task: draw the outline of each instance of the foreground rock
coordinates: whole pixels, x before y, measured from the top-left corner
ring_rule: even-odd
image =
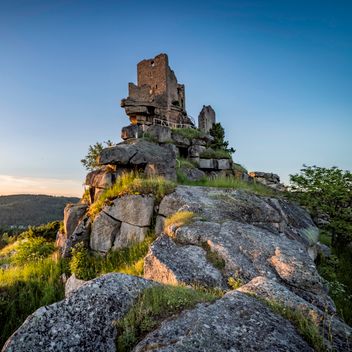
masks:
[[[299,311],[305,316],[309,317],[316,325],[320,327],[321,334],[324,338],[324,344],[329,350],[340,351],[349,351],[352,346],[352,329],[334,315],[329,315],[328,311],[320,309],[304,300],[282,285],[277,282],[268,279],[264,277],[256,277],[247,284],[239,288],[238,291],[255,295],[270,302],[274,302],[282,306],[292,308]]]
[[[11,336],[2,350],[7,352],[60,351],[80,352],[85,351],[115,351],[115,345],[116,329],[113,324],[127,312],[141,292],[146,288],[152,286],[152,282],[140,278],[115,273],[106,275],[91,281],[74,291],[64,300],[48,306],[42,307],[28,317],[21,327]]]
[[[290,322],[275,314],[266,306],[254,298],[235,291],[227,294],[221,299],[212,304],[200,304],[195,309],[181,313],[177,318],[163,322],[160,328],[146,336],[147,337],[135,347],[134,352],[149,351],[219,351],[266,351],[270,352],[281,351],[301,352],[313,350],[302,338]]]

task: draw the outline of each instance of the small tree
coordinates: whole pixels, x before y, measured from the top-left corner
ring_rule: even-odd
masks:
[[[301,169],[301,174],[290,175],[291,188],[294,196],[300,203],[308,208],[314,216],[320,213],[326,213],[330,218],[330,222],[326,227],[332,234],[332,244],[336,247],[341,247],[352,241],[352,172],[340,170],[336,167],[328,168],[313,166],[309,166],[303,165],[303,169]]]
[[[210,134],[214,139],[210,146],[211,148],[219,150],[224,150],[230,153],[234,153],[235,149],[231,147],[229,149],[229,142],[225,140],[225,133],[224,129],[221,124],[222,123],[215,123],[209,132]]]
[[[81,162],[87,170],[92,171],[96,169],[99,165],[98,162],[98,158],[104,147],[103,143],[108,147],[112,146],[115,144],[111,141],[109,140],[105,142],[102,143],[98,142],[96,144],[92,145],[89,146],[88,153],[84,159],[81,159]]]

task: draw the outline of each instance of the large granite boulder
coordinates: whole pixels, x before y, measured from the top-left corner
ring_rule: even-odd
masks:
[[[234,290],[212,304],[199,304],[195,309],[183,312],[176,318],[164,321],[159,328],[149,334],[134,348],[134,352],[149,351],[169,352],[174,351],[201,351],[206,352],[221,351],[265,351],[270,352],[283,351],[300,352],[313,350],[299,334],[291,323],[274,313],[264,304],[254,298]]]
[[[99,159],[99,163],[103,165],[110,164],[128,166],[131,168],[141,168],[143,169],[147,167],[149,174],[151,173],[151,168],[157,170],[156,174],[171,180],[176,180],[176,155],[174,146],[168,144],[160,145],[141,139],[133,139],[116,145],[116,146],[105,148],[101,153]]]
[[[67,237],[70,237],[76,228],[78,224],[85,214],[87,210],[88,206],[85,204],[70,204],[65,207],[64,212],[64,230]]]
[[[319,232],[307,211],[297,205],[286,200],[260,196],[240,190],[200,187],[178,186],[174,192],[166,196],[162,201],[159,208],[159,214],[165,217],[172,215],[181,209],[186,208],[199,214],[207,221],[221,223],[227,220],[232,220],[244,223],[248,223],[271,231],[278,234],[282,233],[289,238],[294,239],[300,242],[306,247],[315,246],[318,241]]]
[[[147,195],[128,195],[121,197],[117,198],[113,201],[111,206],[104,207],[103,211],[108,215],[114,219],[118,221],[124,222],[129,224],[137,226],[144,227],[150,226],[152,218],[154,207],[154,197]]]
[[[325,307],[323,310],[309,303],[284,286],[275,281],[269,279],[265,277],[257,277],[238,289],[238,291],[257,296],[270,302],[274,302],[279,305],[300,311],[303,315],[309,317],[313,323],[320,327],[320,329],[324,338],[324,343],[328,350],[341,351],[348,351],[352,345],[352,329],[338,318],[333,312],[329,311],[329,307]]]
[[[145,278],[168,284],[191,284],[200,286],[211,287],[226,288],[223,278],[219,270],[215,268],[212,264],[207,261],[206,255],[206,251],[202,248],[193,245],[179,246],[171,239],[167,236],[163,235],[156,240],[150,248],[149,252],[145,258],[145,265],[144,276]]]
[[[115,219],[108,215],[103,211],[96,216],[92,225],[90,239],[90,248],[96,251],[103,253],[107,253],[112,247],[114,243],[116,236],[120,233],[121,222]]]
[[[67,298],[57,303],[42,307],[29,316],[19,329],[10,337],[3,348],[3,352],[18,352],[51,351],[60,352],[64,351],[77,352],[115,351],[116,323],[131,307],[141,292],[147,287],[151,287],[154,283],[141,278],[115,273],[111,273],[86,283],[82,286],[69,294]]]
[[[162,275],[159,271],[170,272],[176,277],[178,272],[182,272],[182,283],[196,283],[195,277],[203,275],[205,266],[201,261],[179,260],[170,253],[183,253],[183,247],[188,248],[188,246],[208,247],[225,266],[221,269],[222,283],[234,279],[237,284],[243,284],[258,276],[264,276],[273,280],[279,280],[302,298],[318,307],[328,307],[333,312],[334,307],[322,280],[317,271],[313,259],[311,249],[316,247],[318,231],[307,212],[300,207],[285,200],[259,196],[247,192],[236,190],[197,187],[179,186],[174,193],[165,196],[159,207],[159,214],[157,218],[158,230],[165,218],[179,211],[188,210],[197,214],[192,223],[178,227],[172,224],[168,228],[168,233],[172,238],[174,245],[161,246],[161,242],[156,242],[149,254],[153,260],[145,260],[145,271],[151,279],[159,280]],[[192,273],[183,269],[187,264],[192,265]],[[161,262],[162,266],[153,265],[157,262]],[[168,253],[166,257],[162,247]],[[203,285],[209,285],[204,279]]]

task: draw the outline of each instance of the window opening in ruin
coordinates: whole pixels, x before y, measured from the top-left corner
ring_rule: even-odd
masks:
[[[154,61],[151,61],[151,66],[154,67],[155,65]]]

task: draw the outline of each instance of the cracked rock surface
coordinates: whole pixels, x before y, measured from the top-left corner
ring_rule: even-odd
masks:
[[[2,350],[8,352],[61,351],[79,352],[84,351],[115,351],[115,345],[116,329],[114,325],[130,308],[140,293],[147,287],[151,287],[154,283],[141,278],[115,273],[111,273],[90,281],[71,293],[66,299],[48,306],[41,307],[26,319],[22,326],[11,336]]]

